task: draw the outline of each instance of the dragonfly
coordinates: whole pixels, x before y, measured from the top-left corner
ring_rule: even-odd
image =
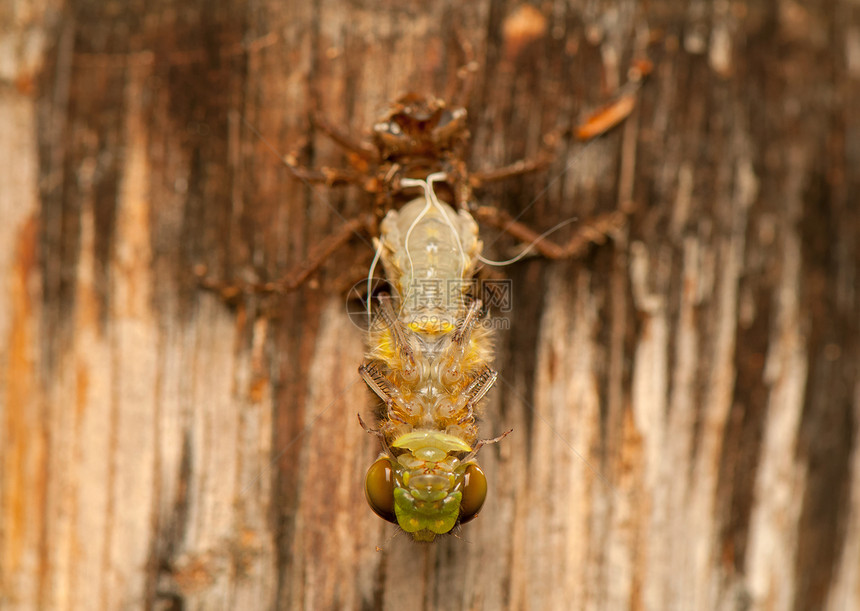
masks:
[[[338,249],[359,232],[372,235],[375,253],[368,275],[367,313],[373,320],[367,335],[367,353],[357,372],[379,402],[376,422],[368,426],[359,415],[360,424],[380,440],[381,452],[366,472],[364,491],[370,510],[420,541],[429,542],[476,518],[488,495],[488,479],[476,460],[480,448],[502,440],[511,430],[486,440],[478,436],[478,416],[499,374],[493,368],[492,326],[476,279],[484,265],[497,263],[483,257],[478,222],[494,227],[528,245],[519,256],[531,250],[552,259],[578,256],[593,243],[600,243],[626,221],[626,211],[615,211],[584,222],[565,244],[556,243],[495,207],[478,205],[473,192],[484,184],[543,169],[551,163],[551,154],[491,170],[471,171],[466,161],[470,136],[466,108],[432,96],[410,93],[400,97],[374,125],[370,142],[356,142],[341,130],[316,116],[317,127],[350,152],[351,168],[312,170],[299,165],[293,156],[281,159],[295,176],[308,184],[356,185],[374,196],[372,212],[349,220],[321,244],[307,262],[276,281],[227,287],[206,277],[204,269],[196,271],[203,287],[217,289],[227,300],[245,292],[285,293],[299,287]],[[629,96],[598,112],[581,128],[592,137],[620,122],[632,109]],[[389,290],[374,301],[369,287],[376,267],[381,262]]]

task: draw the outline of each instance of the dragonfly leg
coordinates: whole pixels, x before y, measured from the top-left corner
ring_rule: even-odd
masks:
[[[375,149],[369,144],[356,139],[344,130],[340,129],[330,122],[320,112],[316,112],[311,115],[311,120],[312,124],[332,140],[346,150],[358,156],[365,161],[369,161],[373,159],[376,153]]]
[[[326,167],[315,169],[306,168],[299,165],[292,165],[284,161],[285,165],[289,168],[293,176],[305,183],[314,184],[323,184],[330,187],[343,186],[352,184],[364,187],[367,181],[366,176],[350,169],[345,169]],[[283,159],[290,160],[289,155]]]
[[[387,404],[389,404],[396,399],[401,398],[399,392],[387,378],[379,371],[377,367],[371,364],[364,363],[358,367],[359,374],[371,390],[381,399]]]
[[[379,310],[381,320],[390,331],[394,346],[399,354],[401,361],[400,374],[407,380],[417,380],[418,373],[412,348],[408,340],[402,324],[395,313],[390,299],[379,299],[381,306]]]
[[[244,295],[257,294],[285,294],[302,286],[333,254],[347,243],[354,236],[371,230],[374,220],[370,214],[346,222],[333,234],[322,241],[307,260],[294,268],[278,279],[260,282],[241,282],[227,283],[209,276],[205,265],[195,266],[194,272],[201,287],[217,293],[226,301],[231,302]]]
[[[455,28],[454,32],[458,54],[457,61],[459,65],[453,72],[453,77],[447,82],[444,99],[449,101],[452,107],[467,107],[469,102],[474,83],[474,77],[479,66],[475,58],[474,48],[467,34],[459,28]]]
[[[457,328],[452,335],[451,342],[445,352],[442,363],[442,381],[446,384],[454,384],[463,374],[462,368],[463,358],[468,347],[472,333],[480,315],[482,304],[481,300],[475,300],[471,304],[467,313],[458,323]]]
[[[487,183],[524,175],[546,169],[552,162],[555,156],[554,153],[544,152],[534,159],[522,159],[504,166],[487,170],[473,172],[470,176],[470,183],[473,188],[479,188]]]
[[[461,459],[463,463],[471,460],[483,446],[493,444],[499,442],[513,432],[513,429],[509,429],[500,435],[491,439],[478,440],[470,453]]]
[[[575,258],[583,255],[590,246],[606,242],[610,234],[625,225],[629,210],[620,210],[596,216],[581,223],[576,232],[567,242],[561,244],[542,236],[524,224],[514,219],[509,213],[490,206],[481,206],[476,210],[474,215],[477,220],[500,230],[533,248],[540,255],[550,259]]]
[[[487,367],[486,367],[467,388],[463,394],[467,399],[465,406],[466,412],[458,421],[458,425],[474,419],[474,409],[492,387],[495,383],[498,376],[497,372]]]

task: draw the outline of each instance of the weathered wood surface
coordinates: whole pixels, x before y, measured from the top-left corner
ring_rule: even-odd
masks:
[[[0,607],[4,609],[846,609],[860,608],[860,207],[860,7],[854,2],[546,2],[525,22],[520,4],[498,2],[163,2],[156,5],[48,0],[0,6]],[[371,250],[358,240],[336,255],[311,285],[272,304],[246,299],[234,310],[196,287],[190,270],[201,262],[220,277],[276,277],[367,202],[357,193],[300,185],[243,123],[246,119],[277,149],[315,165],[342,165],[343,153],[308,124],[312,107],[356,134],[369,127],[388,102],[408,90],[445,94],[460,63],[456,33],[472,45],[478,68],[470,102],[474,168],[496,166],[539,151],[541,134],[575,124],[612,97],[644,43],[655,67],[628,122],[586,147],[568,141],[551,171],[486,190],[481,200],[511,210],[537,229],[632,202],[639,208],[616,242],[573,262],[530,260],[504,270],[514,282],[510,330],[497,336],[499,380],[483,422],[487,436],[513,426],[514,434],[481,454],[491,487],[485,511],[457,536],[418,546],[370,513],[362,497],[363,474],[378,449],[355,420],[371,401],[354,371],[362,356],[362,335],[346,315],[343,287],[360,278]],[[485,233],[490,255],[504,257],[508,242]]]

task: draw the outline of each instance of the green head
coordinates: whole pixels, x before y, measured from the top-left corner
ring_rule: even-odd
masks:
[[[404,451],[395,457],[382,456],[369,469],[366,477],[365,490],[368,503],[377,515],[400,526],[403,530],[412,534],[416,541],[432,541],[437,534],[447,533],[458,523],[464,523],[475,517],[486,499],[487,483],[484,474],[475,462],[462,463],[454,454],[471,452],[471,447],[460,438],[438,431],[415,431],[399,436],[390,447]]]

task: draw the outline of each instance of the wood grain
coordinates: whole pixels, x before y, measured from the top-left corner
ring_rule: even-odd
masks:
[[[860,9],[853,2],[547,2],[528,8],[514,2],[164,2],[152,5],[70,0],[0,8],[0,329],[0,603],[2,609],[860,609],[860,213],[853,195],[860,191]],[[393,99],[408,91],[449,95],[466,60],[463,41],[475,60],[474,87],[468,97],[474,169],[487,169],[539,154],[544,134],[562,133],[559,155],[548,171],[490,186],[479,195],[540,232],[562,220],[633,207],[630,222],[612,241],[576,261],[527,260],[501,270],[512,282],[512,309],[497,314],[497,381],[481,426],[487,437],[512,427],[515,433],[480,452],[491,493],[479,519],[431,545],[417,545],[372,514],[362,496],[363,475],[379,448],[356,422],[373,404],[355,371],[363,356],[363,333],[347,316],[346,289],[364,274],[373,251],[357,237],[300,290],[278,299],[243,298],[231,306],[197,286],[192,270],[199,264],[221,279],[273,279],[303,261],[317,243],[368,205],[356,190],[309,187],[294,179],[272,150],[314,166],[344,166],[344,151],[312,126],[313,111],[360,137]],[[588,144],[571,138],[577,125],[623,90],[629,66],[645,54],[655,65],[625,123]],[[489,257],[508,258],[514,244],[489,228],[482,234]]]

